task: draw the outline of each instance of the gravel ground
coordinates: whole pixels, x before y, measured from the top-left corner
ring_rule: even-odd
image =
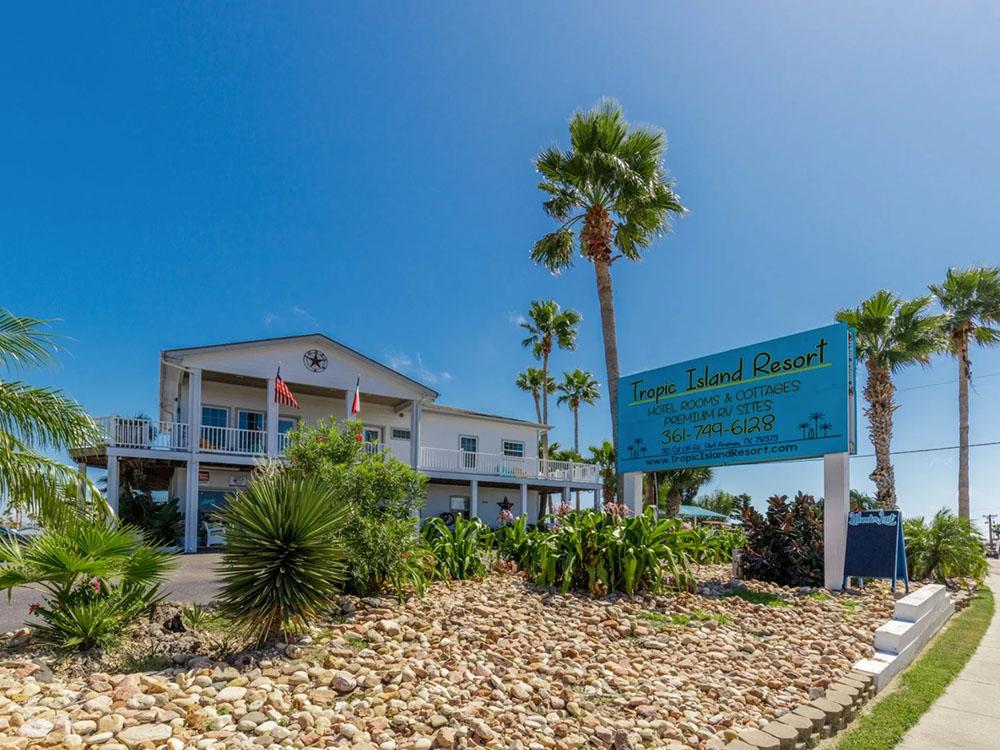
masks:
[[[861,594],[829,595],[823,592],[704,578],[697,594],[614,597],[601,600],[543,592],[516,576],[495,574],[484,580],[435,584],[424,598],[407,601],[343,599],[340,617],[285,648],[283,657],[262,654],[237,667],[192,653],[173,669],[131,675],[92,673],[53,679],[30,662],[0,659],[0,738],[0,749],[45,746],[76,747],[101,743],[103,749],[160,748],[348,747],[357,750],[418,750],[483,747],[534,750],[607,747],[620,731],[628,734],[635,747],[718,750],[741,729],[765,725],[848,671],[855,660],[870,654],[873,630],[891,614],[893,598],[882,585]]]

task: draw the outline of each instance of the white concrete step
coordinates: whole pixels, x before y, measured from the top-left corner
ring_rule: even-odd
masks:
[[[935,606],[934,611],[926,614],[920,632],[897,652],[878,649],[872,659],[861,660],[854,665],[854,669],[874,675],[877,690],[881,690],[893,677],[908,666],[926,643],[954,613],[954,604],[946,594],[942,600],[938,594],[933,594],[932,599]]]
[[[874,649],[898,654],[913,642],[921,638],[930,623],[934,622],[937,614],[949,605],[950,599],[946,596],[935,595],[923,605],[923,613],[914,621],[895,619],[886,622],[876,630],[874,638]],[[926,608],[928,603],[933,605],[931,609]]]
[[[939,607],[947,596],[946,588],[942,585],[933,584],[924,586],[896,601],[895,606],[894,619],[910,622],[917,622],[922,615]]]

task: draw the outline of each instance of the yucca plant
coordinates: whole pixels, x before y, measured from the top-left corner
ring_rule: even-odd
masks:
[[[455,518],[454,528],[450,528],[441,518],[433,517],[425,523],[422,530],[423,540],[435,558],[437,574],[443,579],[460,580],[485,576],[488,571],[485,558],[491,547],[491,531],[487,525],[477,519],[467,519],[460,515]]]
[[[944,582],[949,579],[982,581],[988,571],[981,534],[967,519],[959,518],[947,509],[941,509],[929,524],[921,517],[904,521],[904,530],[909,576],[915,580],[928,579]]]
[[[12,540],[0,541],[0,588],[10,592],[16,586],[35,586],[45,592],[44,601],[31,605],[30,612],[41,620],[34,629],[42,638],[62,648],[81,649],[106,645],[115,639],[125,627],[161,600],[160,586],[175,563],[170,555],[147,544],[139,530],[113,522],[105,523],[67,522],[61,527],[48,529],[25,545]]]
[[[218,516],[226,529],[226,548],[219,570],[223,585],[219,595],[221,613],[233,620],[237,627],[258,642],[303,629],[327,608],[346,578],[347,549],[343,536],[347,510],[332,487],[316,478],[285,471],[254,479],[246,489],[233,496]]]

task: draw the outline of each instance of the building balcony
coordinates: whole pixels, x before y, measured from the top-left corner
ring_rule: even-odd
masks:
[[[280,432],[277,436],[277,454],[268,456],[266,431],[200,425],[193,431],[187,423],[110,416],[96,419],[101,441],[99,446],[79,446],[77,450],[83,452],[97,448],[112,448],[156,452],[177,452],[260,458],[281,458],[288,445],[288,435]],[[590,464],[478,452],[426,446],[421,446],[417,468],[425,473],[450,475],[489,476],[525,481],[541,479],[573,483],[599,483],[597,467]],[[384,444],[365,442],[362,449],[371,455],[393,455]],[[409,455],[395,457],[408,463]]]

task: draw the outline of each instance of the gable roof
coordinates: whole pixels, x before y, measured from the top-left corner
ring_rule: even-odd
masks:
[[[317,332],[305,334],[245,340],[192,347],[175,348],[163,350],[161,354],[166,357],[178,357],[208,351],[251,348],[263,344],[272,344],[307,339],[320,339],[342,353],[356,357],[394,377],[400,378],[422,390],[429,398],[436,399],[440,394],[428,386],[321,333]]]
[[[524,426],[547,430],[552,428],[550,426],[533,421],[482,412],[436,403],[423,406],[424,411],[433,413],[448,414],[459,416],[470,416],[502,422],[516,424]]]

